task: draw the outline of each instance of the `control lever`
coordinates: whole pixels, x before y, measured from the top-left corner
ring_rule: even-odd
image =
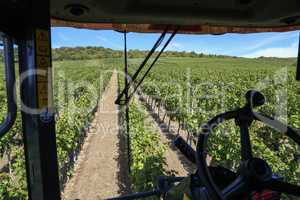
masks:
[[[180,136],[179,136],[174,140],[174,144],[187,159],[193,163],[196,164],[196,153],[194,149]]]

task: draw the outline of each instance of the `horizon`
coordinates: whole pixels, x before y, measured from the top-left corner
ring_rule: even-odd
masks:
[[[247,57],[233,56],[229,55],[215,54],[207,54],[199,52],[200,53],[198,53],[194,51],[183,51],[171,50],[167,50],[163,52],[170,52],[185,53],[187,54],[195,52],[194,53],[198,54],[197,55],[203,54],[205,56],[210,56],[223,57],[221,56],[232,58],[240,58],[251,59],[268,58],[273,59],[271,58],[282,59],[296,59],[297,57],[298,56],[292,57],[267,57],[263,56],[255,57]],[[80,48],[101,48],[114,51],[118,51],[122,52],[125,50],[113,49],[108,47],[98,46],[74,46],[70,47],[66,46],[63,46],[59,47],[54,47],[51,49],[60,49],[67,48],[71,49]],[[130,49],[129,48],[128,52],[135,51],[147,52],[148,50]],[[157,49],[155,52],[159,52]]]
[[[177,34],[166,50],[167,51],[184,52],[194,52],[198,54],[227,56],[249,58],[269,57],[278,58],[294,58],[298,56],[298,51],[299,35],[298,31],[290,31],[292,32],[273,33],[275,32],[265,33],[231,34],[215,35],[205,35]],[[123,34],[115,31],[105,30],[95,30],[81,29],[62,27],[51,28],[52,40],[52,45],[53,49],[64,47],[88,47],[86,46],[108,48],[114,50],[119,50],[123,51],[123,47],[124,43],[123,38]],[[135,50],[148,51],[159,36],[159,34],[149,33],[130,33],[127,34],[127,40],[128,50]]]

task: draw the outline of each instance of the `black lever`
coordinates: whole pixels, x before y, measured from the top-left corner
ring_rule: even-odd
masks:
[[[186,158],[190,161],[195,164],[196,162],[196,153],[194,149],[186,142],[185,141],[182,137],[178,136],[180,137],[178,137],[174,140],[174,144]]]
[[[17,108],[15,100],[15,83],[14,56],[14,52],[13,41],[11,37],[5,35],[3,38],[4,51],[5,67],[6,91],[7,89],[7,115],[4,121],[0,125],[0,138],[4,136],[10,129],[13,125],[16,119],[17,112]]]

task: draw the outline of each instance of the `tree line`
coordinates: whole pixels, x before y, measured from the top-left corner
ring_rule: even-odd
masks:
[[[65,47],[57,48],[52,50],[52,56],[53,60],[78,60],[89,59],[110,58],[121,58],[124,56],[124,52],[121,50],[114,50],[109,48],[88,46],[86,47]],[[206,55],[202,53],[197,53],[193,51],[192,52],[180,51],[182,52],[174,51],[167,51],[162,54],[163,57],[200,57],[209,56],[207,57],[218,56],[216,55]],[[129,50],[128,53],[128,57],[131,58],[141,58],[145,57],[148,53],[148,51],[136,50]],[[155,52],[156,55],[159,52]],[[229,57],[227,56],[222,56],[225,57]]]
[[[79,60],[89,59],[112,58],[121,58],[124,56],[124,52],[121,50],[114,50],[109,48],[88,46],[86,47],[63,47],[52,49],[52,59],[55,60],[61,61],[62,60]],[[209,55],[201,53],[182,51],[165,51],[162,55],[162,57],[217,57],[230,57],[228,56],[215,55],[211,54]],[[131,58],[141,58],[145,57],[148,53],[148,51],[136,50],[129,50],[128,53],[128,57]],[[3,49],[0,49],[0,60],[3,61]],[[15,52],[16,50],[15,55],[17,55],[17,50],[16,48]],[[159,52],[155,52],[154,55],[158,53]]]
[[[52,49],[52,59],[56,61],[69,60],[80,60],[91,59],[112,58],[121,58],[124,56],[124,52],[121,50],[114,50],[109,48],[90,46],[85,47],[64,47],[56,48]],[[208,57],[231,58],[237,58],[239,57],[223,55],[210,54],[198,53],[194,51],[189,52],[187,51],[166,51],[160,56],[165,57]],[[136,50],[128,50],[128,58],[144,58],[148,53],[148,51]],[[3,62],[4,58],[3,53],[3,49],[0,49],[0,61]],[[258,59],[277,59],[275,58],[259,57]],[[17,61],[17,49],[15,49],[15,56]],[[154,55],[158,54],[158,52],[155,52]]]

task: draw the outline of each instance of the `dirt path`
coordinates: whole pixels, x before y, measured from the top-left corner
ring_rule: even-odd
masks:
[[[119,131],[118,120],[119,120],[118,113],[118,106],[113,103],[116,98],[118,89],[117,80],[117,73],[114,72],[100,103],[94,120],[92,125],[93,127],[92,131],[88,134],[87,138],[79,157],[78,163],[75,169],[74,175],[67,184],[63,195],[65,200],[97,200],[120,195],[128,192],[128,171],[125,147],[125,141]]]
[[[153,128],[157,130],[160,133],[161,137],[161,141],[169,147],[166,150],[165,156],[166,160],[166,170],[177,176],[186,176],[189,174],[194,172],[195,168],[194,164],[187,160],[183,155],[173,144],[173,142],[176,136],[175,132],[171,129],[168,130],[166,127],[169,126],[164,122],[160,119],[160,118],[151,108],[147,103],[146,105],[145,99],[141,98],[142,103],[147,107],[149,115],[149,120],[151,120],[153,125]]]
[[[159,109],[158,106],[154,106],[151,101],[147,103],[146,99],[150,99],[152,98],[146,95],[143,95],[143,100],[148,106],[148,111],[156,121],[162,132],[167,133],[165,134],[169,139],[171,141],[175,140],[175,136],[179,135],[186,141],[188,141],[188,144],[194,149],[196,149],[197,138],[194,138],[196,137],[189,135],[192,133],[189,133],[186,129],[182,127],[182,123],[179,128],[179,124],[176,120],[171,120],[167,114],[167,111],[161,105]],[[191,164],[193,165],[191,167],[190,162],[184,162],[182,163],[186,166],[185,167],[189,172],[195,170],[195,165]],[[212,157],[208,155],[207,156],[207,164],[210,165],[214,162]],[[180,153],[179,155],[185,160],[186,158]],[[171,145],[173,149],[177,150],[177,148]]]

